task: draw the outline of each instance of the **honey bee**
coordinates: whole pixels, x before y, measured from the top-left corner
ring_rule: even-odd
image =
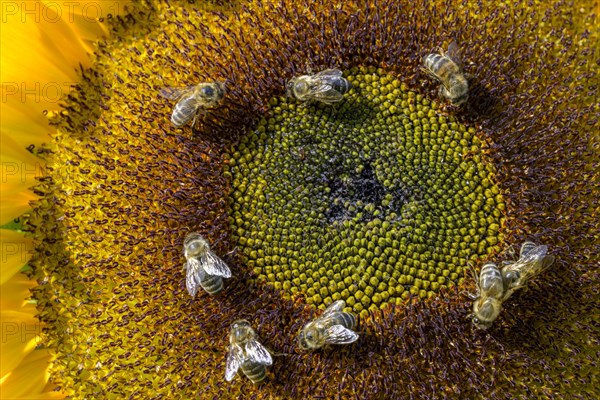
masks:
[[[225,87],[223,83],[219,82],[206,82],[196,85],[183,88],[167,87],[160,90],[160,95],[165,98],[171,100],[178,100],[173,109],[171,120],[174,126],[180,127],[186,124],[193,119],[192,126],[195,126],[196,119],[201,112],[206,109],[215,107],[222,99],[225,93]]]
[[[440,95],[446,97],[453,104],[457,106],[464,104],[468,98],[468,84],[466,76],[463,72],[458,45],[453,41],[449,46],[447,52],[439,51],[440,54],[436,53],[431,53],[422,58],[423,67],[420,68],[429,75],[442,83],[439,90]]]
[[[473,308],[473,321],[476,327],[482,329],[488,329],[501,311],[502,303],[508,299],[515,290],[526,286],[529,280],[546,270],[554,261],[555,257],[547,254],[547,246],[543,245],[539,246],[532,242],[526,242],[521,246],[519,258],[516,262],[505,262],[501,269],[492,263],[484,265],[479,276],[473,271],[477,284],[477,294],[469,296],[474,299]]]
[[[191,296],[195,296],[200,285],[208,294],[214,294],[223,289],[223,282],[222,277],[227,278],[231,277],[231,272],[227,265],[217,256],[211,251],[208,243],[199,233],[189,233],[184,240],[184,255],[187,261],[184,266],[186,273],[186,286],[188,291]]]
[[[508,299],[514,291],[525,286],[529,280],[543,272],[553,263],[555,258],[551,255],[547,255],[547,246],[543,245],[536,245],[535,243],[527,241],[521,247],[518,261],[506,263],[501,270],[505,286],[504,300]]]
[[[468,295],[474,300],[473,307],[473,322],[476,327],[480,329],[488,329],[500,313],[502,307],[502,303],[504,299],[504,282],[502,274],[496,264],[488,263],[482,267],[480,274],[479,276],[472,267],[472,272],[476,280],[477,293],[474,295]]]
[[[256,333],[252,328],[249,322],[245,320],[237,320],[231,326],[229,339],[230,341],[229,352],[226,359],[225,379],[231,382],[240,367],[243,373],[255,384],[263,381],[266,375],[266,366],[272,365],[272,358],[270,353],[262,344],[258,342]]]
[[[342,77],[342,71],[335,69],[328,69],[313,75],[304,75],[292,78],[287,84],[286,89],[287,96],[302,101],[310,101],[315,100],[327,104],[332,104],[342,100],[344,94],[348,92],[352,87],[349,81]]]
[[[338,300],[329,305],[322,315],[313,321],[306,324],[301,330],[298,337],[300,347],[305,350],[312,350],[317,349],[327,344],[347,344],[352,343],[357,340],[359,336],[353,330],[356,326],[356,316],[351,313],[342,311],[346,303],[342,300]]]

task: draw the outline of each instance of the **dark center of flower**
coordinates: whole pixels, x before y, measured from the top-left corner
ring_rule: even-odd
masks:
[[[333,106],[301,104],[289,99],[272,99],[271,107],[256,129],[241,140],[240,144],[231,150],[226,175],[231,176],[230,212],[234,238],[243,255],[244,263],[254,270],[258,278],[282,290],[285,298],[301,292],[309,303],[322,307],[342,298],[356,313],[401,302],[411,294],[424,298],[435,294],[439,289],[458,283],[469,260],[474,261],[496,250],[495,245],[500,242],[505,204],[497,186],[493,182],[494,169],[482,152],[484,141],[474,129],[440,113],[436,104],[408,88],[396,77],[374,68],[354,68],[345,75],[354,86],[342,102]]]

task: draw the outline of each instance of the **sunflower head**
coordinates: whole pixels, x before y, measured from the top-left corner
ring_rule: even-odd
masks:
[[[137,2],[127,17],[113,18],[113,37],[97,45],[93,67],[82,71],[80,84],[50,121],[57,129],[47,156],[48,172],[36,188],[40,198],[27,220],[37,247],[31,263],[39,285],[34,294],[46,329],[44,342],[57,350],[51,378],[63,392],[84,397],[121,396],[157,397],[170,396],[293,398],[310,395],[328,398],[502,397],[506,394],[553,397],[593,390],[593,350],[586,331],[592,329],[590,293],[594,293],[589,246],[598,246],[590,228],[597,225],[588,184],[598,178],[593,166],[595,143],[589,128],[597,122],[593,35],[578,27],[587,21],[557,2],[542,16],[530,4],[397,2],[279,2],[198,6],[184,2]],[[471,264],[506,259],[505,249],[528,238],[550,245],[558,266],[527,292],[514,295],[490,331],[474,332],[468,316],[472,303],[459,292],[474,288],[464,271]],[[244,379],[222,388],[230,323],[246,319],[267,347],[281,351],[263,384],[251,387]],[[184,239],[191,232],[199,232],[213,251],[230,266],[233,276],[218,295],[188,295],[182,270]],[[297,351],[297,332],[338,299],[346,301],[344,311],[359,314],[359,338],[353,345],[309,353]],[[470,75],[468,101],[458,108],[438,96],[439,85],[420,69],[423,57],[455,40],[461,46],[464,70]],[[170,121],[176,102],[157,96],[164,87],[191,87],[203,82],[222,82],[226,89],[217,106],[201,108],[195,126],[174,127]],[[351,85],[340,102],[303,102],[286,94],[295,78],[338,68]]]

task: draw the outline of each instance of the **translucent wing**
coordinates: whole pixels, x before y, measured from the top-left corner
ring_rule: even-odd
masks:
[[[555,259],[555,257],[551,255],[546,255],[540,263],[540,273],[547,269],[549,267],[554,263]]]
[[[554,256],[548,255],[538,256],[532,261],[528,263],[522,268],[521,272],[521,276],[519,280],[519,285],[524,285],[530,280],[534,277],[540,274],[550,266],[554,261]]]
[[[247,357],[255,362],[266,365],[271,365],[273,361],[271,356],[268,350],[255,339],[251,339],[247,341],[245,348]]]
[[[521,278],[522,280],[526,280],[536,275],[548,267],[551,263],[547,264],[544,262],[547,252],[547,246],[543,245],[539,246],[531,245],[524,247],[527,242],[522,246],[520,258],[515,264],[520,266]]]
[[[345,306],[345,304],[344,300],[339,300],[332,303],[328,306],[324,312],[321,317],[326,317],[338,312],[341,312]]]
[[[520,255],[519,262],[525,262],[537,260],[546,255],[547,251],[547,246],[544,245],[538,246],[531,242],[525,242],[522,246],[520,251]]]
[[[323,71],[322,71],[314,75],[315,78],[323,78],[327,79],[328,77],[337,78],[341,77],[343,72],[337,69],[328,69]]]
[[[448,49],[445,53],[446,54],[443,54],[449,58],[462,69],[462,58],[461,56],[459,47],[455,41],[454,41],[449,44]]]
[[[200,287],[200,280],[204,279],[205,273],[204,269],[200,265],[197,259],[191,258],[185,263],[186,275],[186,286],[189,294],[194,297]]]
[[[525,286],[531,279],[540,274],[550,266],[555,260],[554,256],[548,255],[541,256],[537,255],[535,259],[525,262],[517,261],[517,262],[506,266],[502,271],[503,277],[513,277],[509,281],[503,299],[505,300],[509,298],[515,290]]]
[[[209,250],[200,258],[202,266],[204,270],[207,274],[215,276],[219,276],[227,278],[231,278],[231,272],[228,266],[217,256],[213,252]]]
[[[237,345],[232,345],[226,359],[225,378],[227,381],[231,381],[234,377],[242,363],[244,359],[244,354],[242,349]]]
[[[315,97],[322,100],[327,101],[335,102],[339,101],[343,98],[343,94],[342,94],[332,87],[330,84],[324,83],[325,84],[320,84],[313,88],[312,92]]]
[[[352,343],[358,339],[358,334],[351,330],[341,325],[334,325],[326,330],[325,339],[326,344],[345,344]]]
[[[160,89],[159,94],[160,96],[169,100],[176,100],[188,94],[192,93],[196,86],[190,86],[186,87],[164,87]]]

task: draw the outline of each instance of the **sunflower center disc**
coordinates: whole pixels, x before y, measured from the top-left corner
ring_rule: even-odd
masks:
[[[399,304],[411,294],[424,298],[433,295],[441,288],[458,283],[469,260],[475,260],[497,250],[505,204],[492,178],[495,171],[482,152],[483,141],[472,127],[462,125],[438,112],[436,104],[408,89],[395,77],[374,68],[354,68],[344,74],[354,87],[340,103],[330,106],[317,103],[307,105],[288,99],[272,99],[270,109],[254,131],[245,136],[231,152],[225,173],[232,181],[229,203],[233,234],[245,262],[261,280],[281,290],[285,297],[301,292],[310,304],[323,308],[334,300],[342,299],[357,313],[389,304]]]

